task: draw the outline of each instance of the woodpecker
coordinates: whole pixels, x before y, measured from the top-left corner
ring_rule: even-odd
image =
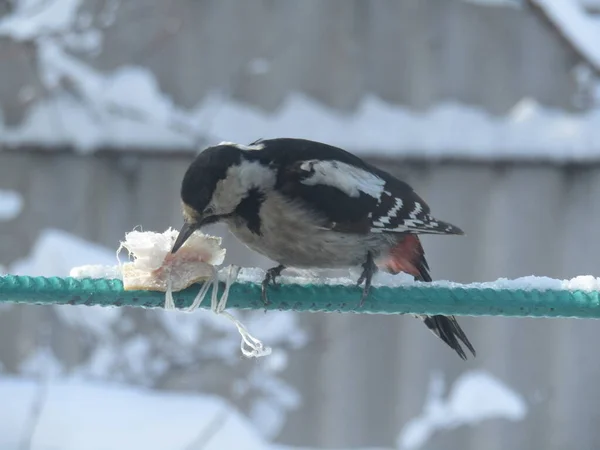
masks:
[[[181,187],[184,224],[172,249],[174,254],[195,230],[212,223],[224,222],[235,236],[248,247],[279,264],[268,270],[262,284],[262,299],[267,302],[267,287],[275,282],[286,267],[307,268],[340,268],[363,267],[357,285],[364,285],[360,305],[367,296],[375,273],[379,269],[392,273],[405,272],[424,282],[433,281],[418,234],[463,235],[462,229],[433,217],[427,204],[408,184],[342,149],[322,143],[303,139],[279,138],[255,141],[247,145],[226,142],[204,149],[187,168]],[[463,359],[467,359],[461,341],[475,357],[476,352],[454,316],[418,316],[429,329],[455,351]]]

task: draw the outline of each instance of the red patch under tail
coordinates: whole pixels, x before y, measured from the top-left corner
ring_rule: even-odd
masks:
[[[429,271],[429,267],[425,258],[423,247],[418,236],[411,234],[404,236],[402,240],[397,243],[390,251],[389,255],[380,263],[386,271],[396,274],[400,272],[404,272],[414,276],[418,280],[427,282],[432,281]]]

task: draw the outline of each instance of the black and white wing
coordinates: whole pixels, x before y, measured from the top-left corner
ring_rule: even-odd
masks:
[[[438,220],[431,215],[428,205],[407,185],[399,186],[396,179],[386,184],[371,215],[371,232],[398,232],[420,234],[464,234],[461,229],[446,222]]]
[[[381,233],[386,232],[424,234],[463,234],[462,230],[448,223],[438,220],[431,216],[429,207],[413,190],[409,185],[385,172],[367,164],[355,156],[338,148],[308,141],[290,139],[285,142],[285,149],[278,150],[286,153],[286,167],[281,169],[277,187],[291,199],[300,199],[316,212],[326,218],[332,230],[365,233]],[[304,159],[302,157],[318,155],[320,158]],[[323,146],[320,152],[318,146]]]

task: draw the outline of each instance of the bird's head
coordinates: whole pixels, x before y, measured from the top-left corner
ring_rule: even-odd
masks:
[[[264,192],[275,184],[275,172],[256,157],[256,151],[263,148],[264,144],[257,144],[248,146],[231,143],[222,143],[216,146],[207,148],[201,152],[191,164],[184,175],[181,188],[181,197],[183,208],[184,224],[174,245],[171,252],[175,253],[196,230],[206,225],[218,222],[234,215],[244,200],[253,192],[259,191]]]

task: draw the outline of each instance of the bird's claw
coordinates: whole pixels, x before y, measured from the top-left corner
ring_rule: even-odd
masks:
[[[356,285],[359,286],[364,282],[366,278],[365,273],[364,269],[357,281]]]
[[[363,270],[357,282],[357,286],[360,286],[364,281],[364,286],[358,308],[362,308],[371,288],[372,278],[376,271],[377,267],[373,260],[372,255],[369,253],[365,262],[362,266]]]
[[[270,304],[267,294],[267,289],[269,284],[278,285],[277,279],[281,274],[281,273],[285,268],[285,266],[281,265],[267,270],[264,278],[261,285],[261,298],[265,308]]]
[[[362,308],[364,305],[364,303],[370,291],[370,285],[365,285],[365,286],[362,293],[360,302],[359,303],[358,308]]]

